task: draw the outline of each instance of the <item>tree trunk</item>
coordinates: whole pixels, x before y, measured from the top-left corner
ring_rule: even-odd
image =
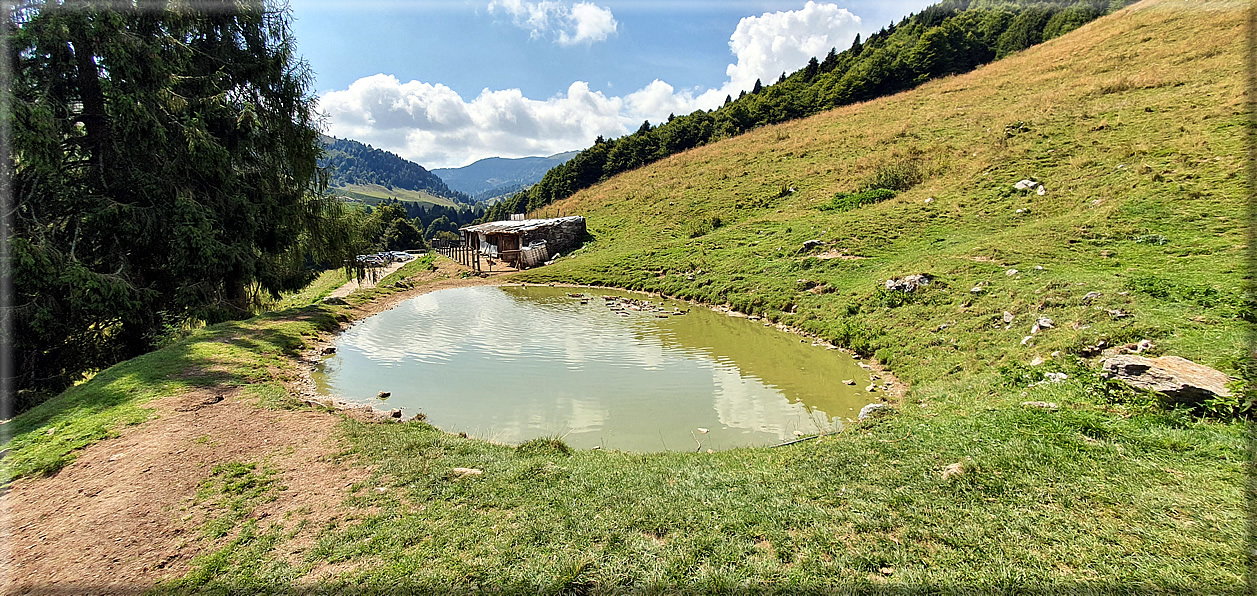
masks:
[[[84,110],[80,118],[86,130],[85,145],[89,152],[91,162],[100,178],[103,189],[109,190],[107,175],[110,171],[108,153],[110,134],[105,98],[100,82],[99,65],[95,61],[96,45],[92,35],[90,19],[94,16],[92,11],[85,6],[71,8],[69,22],[69,34],[77,66],[76,80]]]

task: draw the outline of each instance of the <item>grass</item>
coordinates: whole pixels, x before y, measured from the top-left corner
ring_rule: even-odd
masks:
[[[884,188],[873,188],[865,191],[853,193],[836,193],[830,202],[819,205],[818,209],[826,211],[848,211],[895,197],[895,191]]]
[[[223,323],[194,331],[165,348],[116,365],[7,422],[8,437],[3,462],[8,479],[52,474],[73,461],[78,450],[104,438],[115,436],[121,426],[140,424],[156,414],[144,405],[155,399],[208,387],[240,387],[262,407],[292,407],[282,386],[277,384],[271,369],[291,368],[291,359],[317,334],[337,329],[337,313],[329,307],[308,306],[303,309],[276,312],[244,321]]]
[[[760,314],[876,357],[912,386],[895,415],[848,426],[843,433],[776,449],[737,449],[712,454],[576,451],[549,436],[513,448],[446,434],[422,422],[370,425],[347,420],[340,425],[345,459],[372,472],[341,506],[351,513],[314,531],[314,544],[294,558],[285,545],[302,529],[277,523],[263,533],[250,521],[170,590],[277,592],[309,577],[322,592],[494,591],[551,593],[797,592],[1239,593],[1245,574],[1246,429],[1242,422],[1165,408],[1147,395],[1116,388],[1098,376],[1090,346],[1152,339],[1158,353],[1179,355],[1238,375],[1245,355],[1243,114],[1243,4],[1145,2],[1001,62],[899,95],[841,109],[680,154],[582,192],[553,209],[585,215],[594,240],[550,266],[525,272],[517,280],[588,283],[654,291]],[[34,462],[55,421],[81,405],[118,420],[142,420],[141,401],[164,390],[191,361],[219,363],[232,383],[266,382],[259,373],[332,312],[321,306],[206,330],[166,350],[120,365],[24,416],[9,461]],[[903,182],[895,197],[846,211],[816,209],[838,193],[866,187],[876,179]],[[884,290],[886,278],[930,273],[932,284],[910,296]],[[394,279],[353,295],[351,304],[398,290]],[[1022,177],[1043,182],[1045,196],[1012,189]],[[1056,411],[1021,406],[1026,401],[1056,402]],[[1041,383],[1045,372],[1065,372],[1063,383]],[[1039,317],[1053,318],[1052,328],[1029,333]],[[803,255],[798,248],[813,238],[826,244]],[[297,313],[318,313],[311,321],[281,322]],[[239,339],[215,346],[213,333]],[[69,444],[48,451],[59,462]]]
[[[318,302],[352,279],[343,269],[333,269],[322,272],[316,279],[301,290],[283,297],[268,309],[281,311],[290,308],[294,308]]]
[[[313,337],[336,329],[345,316],[339,308],[319,304],[322,298],[343,283],[344,272],[336,270],[324,273],[304,290],[282,298],[273,311],[244,321],[235,321],[186,331],[162,349],[115,365],[6,423],[7,442],[3,443],[4,485],[17,477],[51,475],[73,461],[78,450],[104,438],[115,436],[121,426],[143,423],[155,414],[144,404],[160,397],[179,394],[207,387],[240,387],[244,395],[263,408],[290,408],[295,402],[271,370],[292,368],[291,358],[304,349]],[[358,304],[402,290],[397,282],[431,268],[435,253],[412,260],[381,280],[375,288],[358,291],[349,297],[352,304]]]
[[[1239,427],[1184,421],[1169,422],[1154,414],[1115,419],[1101,412],[1069,409],[1053,412],[1008,406],[1020,396],[1004,393],[988,408],[965,417],[943,416],[929,410],[858,426],[850,433],[782,449],[733,450],[712,454],[636,454],[570,451],[550,437],[512,448],[458,438],[419,422],[384,426],[346,423],[343,431],[354,455],[378,470],[364,485],[388,487],[352,498],[347,505],[364,514],[360,521],[329,526],[300,561],[273,568],[273,577],[252,577],[244,586],[254,588],[302,576],[320,564],[349,565],[350,571],[321,583],[320,588],[336,592],[372,587],[427,592],[489,588],[523,592],[620,591],[824,591],[836,585],[863,591],[891,587],[931,590],[977,588],[1031,591],[1121,590],[1129,586],[1154,585],[1169,591],[1230,589],[1240,583],[1242,515],[1238,507],[1244,439]],[[275,560],[249,551],[223,554],[226,569],[252,569]],[[944,478],[943,468],[961,463],[963,474]],[[457,476],[456,466],[483,470],[479,476]],[[1202,492],[1201,485],[1228,489]]]
[[[213,466],[211,477],[202,483],[197,492],[196,503],[220,514],[212,515],[201,530],[211,539],[223,538],[235,530],[240,523],[246,520],[258,504],[274,500],[274,492],[286,489],[279,484],[276,471],[253,463],[230,462]]]
[[[334,193],[361,200],[368,205],[375,205],[384,199],[394,199],[402,201],[450,207],[457,207],[456,203],[449,198],[432,195],[424,191],[418,191],[398,188],[390,189],[384,186],[376,184],[363,185],[357,184],[351,184],[331,189]]]

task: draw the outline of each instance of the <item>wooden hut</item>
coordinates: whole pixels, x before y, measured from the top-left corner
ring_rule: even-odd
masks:
[[[586,234],[585,218],[580,215],[547,219],[531,219],[490,222],[462,227],[460,231],[466,244],[478,248],[479,253],[506,262],[517,268],[530,267],[543,263],[557,254],[570,252],[580,246]]]

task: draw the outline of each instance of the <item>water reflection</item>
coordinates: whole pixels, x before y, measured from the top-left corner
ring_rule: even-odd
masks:
[[[419,296],[359,323],[338,338],[336,355],[328,358],[314,378],[324,392],[359,402],[374,402],[377,391],[391,391],[387,407],[403,407],[408,415],[421,411],[438,427],[511,444],[539,436],[560,435],[574,448],[596,446],[635,451],[714,448],[771,443],[839,426],[842,416],[870,400],[869,396],[840,382],[866,375],[847,355],[799,342],[795,336],[679,302],[653,300],[654,307],[667,312],[690,309],[689,315],[669,316],[650,310],[613,309],[601,295],[634,296],[628,293],[536,287],[476,287],[441,291]],[[584,302],[567,294],[577,292],[590,296]]]

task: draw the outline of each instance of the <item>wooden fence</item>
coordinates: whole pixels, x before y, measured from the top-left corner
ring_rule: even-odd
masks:
[[[437,253],[447,257],[462,265],[467,266],[477,273],[481,272],[480,256],[477,247],[473,247],[462,241],[454,241],[435,239],[432,242],[432,247]]]

